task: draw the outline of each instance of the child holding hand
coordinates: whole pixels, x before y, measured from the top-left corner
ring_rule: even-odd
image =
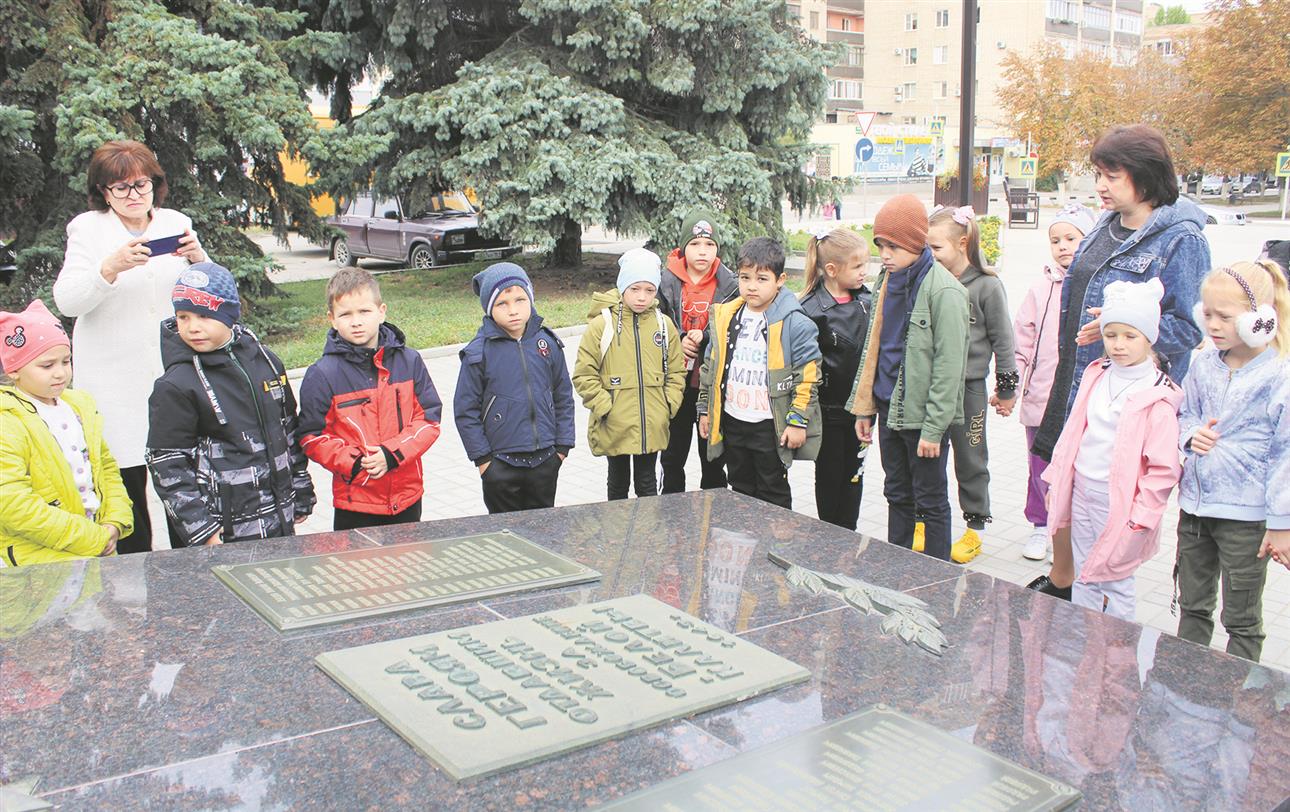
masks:
[[[20,313],[0,312],[0,362],[13,383],[0,388],[0,568],[114,554],[119,540],[133,532],[133,511],[117,466],[103,437],[103,420],[89,394],[67,388],[72,378],[71,345],[58,320],[38,299]]]
[[[1263,645],[1262,600],[1268,557],[1290,567],[1290,393],[1290,296],[1284,271],[1272,261],[1243,262],[1214,271],[1202,283],[1196,321],[1214,343],[1195,358],[1184,384],[1180,444],[1185,456],[1180,494],[1176,580],[1181,614],[1177,636],[1208,646],[1211,640],[1217,588],[1221,577],[1223,608],[1221,619],[1228,634],[1227,652],[1257,662]]]
[[[1141,284],[1118,280],[1106,286],[1100,326],[1107,357],[1093,362],[1085,372],[1073,407],[1043,478],[1049,485],[1049,532],[1069,526],[1076,575],[1070,598],[1073,603],[1132,622],[1136,613],[1135,571],[1158,550],[1161,517],[1181,471],[1177,450],[1178,430],[1177,410],[1183,396],[1176,384],[1157,366],[1152,346],[1159,337],[1160,303],[1165,291],[1158,277]]]

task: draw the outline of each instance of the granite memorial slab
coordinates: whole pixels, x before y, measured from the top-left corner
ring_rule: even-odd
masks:
[[[213,574],[280,632],[425,607],[458,603],[499,595],[588,582],[600,578],[600,573],[575,561],[549,551],[507,530],[483,534],[309,556],[211,567]]]
[[[601,807],[616,812],[701,809],[713,812],[756,812],[787,809],[809,812],[826,810],[872,812],[925,810],[929,809],[986,812],[1054,812],[1073,806],[1081,797],[1080,791],[1002,758],[903,713],[879,705],[775,743],[655,785]]]
[[[663,722],[744,699],[809,678],[808,670],[646,595],[635,595],[465,628],[327,652],[315,658],[319,667],[374,711],[387,724],[456,780],[493,774]]]

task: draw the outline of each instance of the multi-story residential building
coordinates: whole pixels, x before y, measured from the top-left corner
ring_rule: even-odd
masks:
[[[1214,23],[1214,15],[1208,12],[1189,13],[1190,21],[1186,23],[1180,23],[1160,25],[1151,25],[1149,21],[1154,18],[1157,10],[1161,8],[1160,4],[1148,3],[1143,17],[1149,22],[1143,32],[1142,49],[1153,49],[1168,59],[1174,60],[1179,51],[1179,47],[1185,38],[1194,34]]]
[[[840,52],[837,62],[825,70],[829,81],[829,90],[826,105],[826,121],[846,120],[850,115],[863,110],[865,39],[864,0],[791,0],[788,4],[789,15],[798,19],[806,33],[819,41],[838,44]]]

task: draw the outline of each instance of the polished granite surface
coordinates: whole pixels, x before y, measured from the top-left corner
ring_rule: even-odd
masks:
[[[0,785],[39,777],[37,793],[61,809],[560,809],[589,807],[882,702],[1021,764],[1081,789],[1087,809],[1271,809],[1290,792],[1290,676],[1077,607],[730,493],[710,492],[296,538],[0,571]],[[649,594],[804,666],[813,674],[805,683],[487,778],[453,783],[311,663],[322,652],[637,593]],[[505,528],[602,572],[599,583],[279,634],[214,578],[209,566],[472,534]],[[908,592],[926,601],[951,643],[940,658],[880,631],[882,617],[862,615],[831,594],[813,595],[791,584],[766,555],[772,549],[794,563]]]

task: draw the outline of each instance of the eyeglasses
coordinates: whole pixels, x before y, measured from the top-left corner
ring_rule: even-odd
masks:
[[[109,185],[101,188],[106,189],[114,198],[121,199],[127,199],[132,191],[137,193],[139,197],[143,197],[151,192],[153,188],[153,180],[146,178],[132,183],[118,183]]]

